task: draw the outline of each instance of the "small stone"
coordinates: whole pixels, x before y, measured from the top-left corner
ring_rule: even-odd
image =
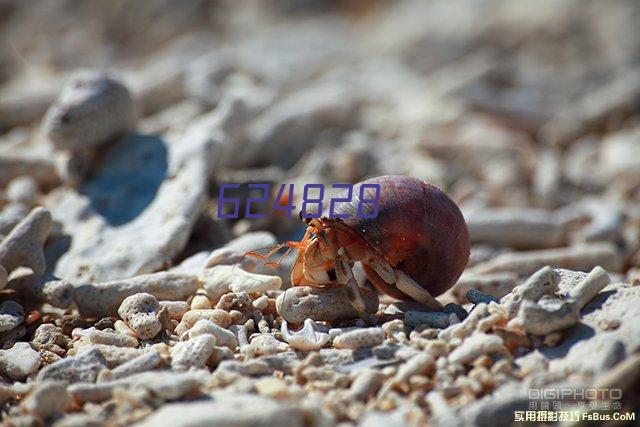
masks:
[[[168,312],[170,318],[176,320],[181,320],[182,316],[190,309],[190,305],[185,301],[160,301],[159,303],[162,308],[166,308]]]
[[[84,71],[73,76],[64,86],[58,98],[48,111],[43,121],[43,130],[48,136],[54,145],[60,149],[75,150],[98,147],[133,128],[137,116],[135,104],[128,90],[122,82],[113,76],[101,71]]]
[[[99,330],[96,329],[86,334],[86,339],[93,344],[100,344],[111,345],[121,347],[137,347],[138,341],[130,335],[120,333],[111,329]]]
[[[0,242],[0,263],[9,274],[15,269],[22,266],[30,268],[36,276],[44,274],[46,268],[43,250],[43,246],[50,231],[53,223],[51,215],[49,211],[41,207],[36,207],[19,224],[14,227],[7,237]]]
[[[139,293],[128,297],[123,301],[118,310],[119,315],[136,334],[141,339],[146,340],[151,339],[157,335],[162,328],[160,321],[157,316],[160,306],[157,300],[153,295],[146,293]]]
[[[190,307],[192,310],[201,309],[211,309],[211,303],[208,298],[204,295],[202,295],[196,294],[193,298],[191,302]]]
[[[493,335],[481,333],[476,333],[463,341],[463,343],[457,348],[453,350],[449,356],[449,361],[452,363],[469,363],[481,356],[486,354],[501,353],[506,353],[507,351],[504,345],[502,338],[496,335]]]
[[[70,341],[68,337],[63,334],[63,329],[52,324],[44,323],[37,328],[33,334],[32,340],[31,342],[37,350],[47,349],[61,356],[65,353]]]
[[[414,327],[422,325],[426,325],[433,328],[442,329],[447,328],[450,324],[451,313],[441,312],[406,311],[405,316],[405,322],[409,325]]]
[[[443,311],[450,314],[455,314],[458,318],[458,319],[462,321],[463,320],[468,316],[468,312],[460,305],[455,303],[449,303],[444,306]]]
[[[171,364],[172,368],[176,370],[186,370],[190,368],[205,368],[208,358],[212,355],[216,343],[216,339],[213,335],[207,334],[203,334],[187,341],[178,342],[171,350],[172,359]]]
[[[213,322],[219,326],[223,328],[227,328],[232,324],[232,320],[231,315],[227,311],[220,309],[203,309],[199,310],[191,310],[184,314],[181,322],[191,325],[195,325],[196,322],[201,319],[207,319]]]
[[[265,333],[256,336],[252,338],[250,344],[246,347],[242,347],[241,350],[246,354],[253,357],[268,355],[273,355],[288,350],[288,345],[278,340],[272,334]]]
[[[41,359],[39,353],[33,349],[28,343],[18,342],[7,350],[0,350],[0,371],[5,375],[15,380],[20,380],[24,379],[37,371],[41,363]]]
[[[167,272],[160,272],[149,274],[139,275],[132,278],[101,283],[81,285],[76,287],[74,299],[82,316],[90,318],[98,318],[116,315],[121,304],[127,297],[139,293],[147,293],[153,295],[156,299],[169,300],[185,300],[197,291],[199,284],[197,276],[188,274]]]
[[[64,358],[47,366],[40,370],[37,376],[37,381],[43,381],[47,379],[62,381],[66,383],[87,382],[94,382],[100,372],[107,367],[107,363],[101,352],[97,349],[91,349],[77,356]]]
[[[208,334],[213,335],[216,339],[216,346],[224,346],[234,350],[237,348],[238,344],[236,336],[230,331],[219,326],[210,320],[206,319],[199,319],[196,323],[188,332],[188,337],[191,339],[204,334]]]
[[[211,399],[203,401],[172,403],[165,405],[140,423],[140,427],[148,427],[160,425],[192,425],[247,426],[274,426],[279,425],[291,427],[302,427],[307,424],[307,414],[300,409],[290,404],[282,404],[270,399],[250,394],[240,394],[224,391],[211,394]]]
[[[8,331],[13,329],[23,322],[25,316],[24,311],[21,305],[14,301],[10,300],[5,300],[0,305],[0,332]]]
[[[11,180],[6,189],[7,198],[14,203],[21,203],[31,207],[35,204],[38,193],[38,186],[35,180],[30,175],[24,175]]]
[[[318,321],[333,321],[358,318],[359,314],[350,303],[344,292],[344,286],[338,285],[328,285],[321,288],[298,286],[288,289],[276,299],[276,305],[277,311],[284,319],[293,324],[301,324],[308,318]],[[378,309],[378,294],[360,288],[360,293],[365,303],[365,311],[370,314],[376,313]]]
[[[41,383],[37,384],[35,388],[29,393],[22,404],[23,408],[28,412],[42,419],[46,420],[59,413],[65,412],[70,405],[71,401],[65,382],[52,381],[48,380]]]
[[[271,290],[276,290],[280,288],[282,284],[282,279],[278,276],[272,276],[248,272],[238,267],[231,265],[221,265],[208,269],[204,270],[201,276],[204,288],[212,302],[217,302],[221,296],[230,291],[236,293],[244,292],[249,293],[262,293]]]
[[[128,361],[122,364],[110,371],[106,371],[109,375],[105,375],[108,379],[113,380],[127,377],[131,375],[150,370],[160,366],[163,362],[160,352],[153,350],[155,351],[150,351]],[[103,375],[102,373],[100,379],[102,379]]]
[[[335,338],[333,342],[334,347],[341,349],[350,349],[354,350],[356,349],[377,346],[383,342],[386,334],[382,328],[360,328],[355,330],[343,333]]]
[[[292,348],[305,351],[316,350],[321,348],[328,342],[330,338],[329,334],[317,331],[317,327],[314,321],[310,319],[306,319],[303,328],[298,331],[289,331],[287,321],[283,321],[281,328],[282,336]]]
[[[466,299],[473,304],[478,304],[483,303],[488,304],[491,302],[499,303],[500,299],[488,294],[482,292],[475,289],[469,289],[466,294]]]
[[[8,274],[5,268],[0,265],[0,290],[4,289],[6,286],[8,282]]]

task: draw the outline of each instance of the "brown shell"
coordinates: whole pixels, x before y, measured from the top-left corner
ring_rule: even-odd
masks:
[[[333,222],[342,224],[359,236],[394,267],[403,271],[434,296],[440,295],[454,285],[462,273],[469,259],[469,234],[463,215],[455,203],[437,187],[416,178],[404,176],[380,176],[354,185],[352,202],[336,203],[335,213],[348,214],[349,218],[339,219],[328,219],[329,213],[327,209],[324,213],[323,220],[328,226]],[[378,217],[371,219],[357,218],[360,184],[378,183],[381,188]],[[411,298],[396,289],[386,285],[371,268],[365,267],[366,276],[382,291],[395,297],[406,299]],[[374,189],[365,191],[373,197]]]

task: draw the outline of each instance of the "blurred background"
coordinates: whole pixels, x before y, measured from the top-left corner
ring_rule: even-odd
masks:
[[[506,251],[543,250],[593,242],[606,243],[618,257],[610,271],[636,278],[639,255],[640,193],[640,1],[498,1],[367,1],[363,0],[237,1],[160,0],[156,1],[0,1],[0,11],[0,235],[7,233],[36,203],[49,207],[58,225],[47,246],[49,269],[68,280],[107,280],[154,271],[174,265],[252,231],[269,230],[280,240],[299,235],[301,226],[296,217],[288,221],[265,207],[267,219],[218,220],[217,215],[218,184],[259,182],[296,184],[354,182],[382,174],[409,174],[439,185],[460,205],[468,221],[474,245],[470,268]],[[241,187],[240,196],[250,196],[248,188]]]

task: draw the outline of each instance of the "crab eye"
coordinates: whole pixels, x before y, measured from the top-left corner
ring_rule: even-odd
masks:
[[[302,222],[308,224],[310,223],[313,218],[308,217],[304,216],[302,209],[299,213],[299,217]]]

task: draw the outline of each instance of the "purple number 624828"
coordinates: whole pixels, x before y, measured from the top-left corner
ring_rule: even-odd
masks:
[[[363,184],[360,186],[359,197],[358,210],[357,212],[358,218],[367,219],[375,218],[378,216],[380,196],[380,191],[381,189],[380,184]],[[373,197],[371,197],[371,191],[365,191],[370,188],[374,193]]]

